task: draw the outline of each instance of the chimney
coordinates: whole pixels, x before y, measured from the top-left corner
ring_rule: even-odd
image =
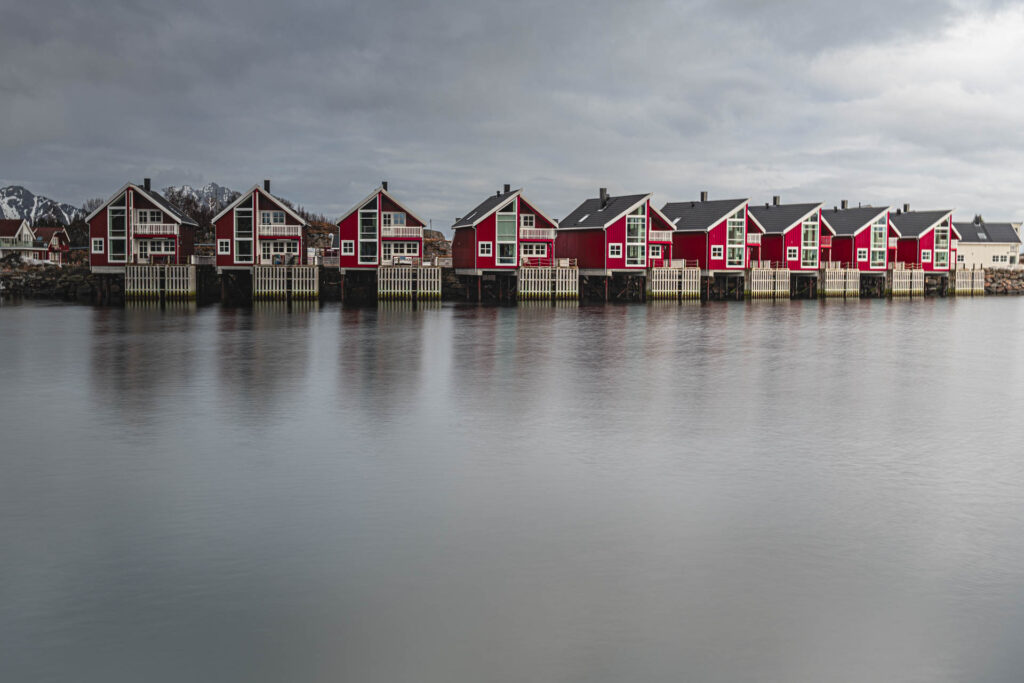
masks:
[[[910,211],[910,207],[909,203],[905,203],[903,206],[903,212],[905,213],[909,213]]]
[[[848,209],[848,200],[843,199],[842,201],[841,199],[841,208],[844,210]]]
[[[708,201],[708,191],[701,191],[700,194],[700,202],[704,202]]]
[[[503,187],[503,192],[506,194],[510,192],[510,184],[505,183]]]
[[[608,200],[608,195],[607,188],[601,187],[603,188],[599,188],[600,206],[602,209],[606,207]]]
[[[263,184],[264,190],[266,193],[270,193],[270,189],[271,183],[270,179],[264,179]]]
[[[151,189],[151,179],[149,178],[144,178],[143,185],[145,191],[150,191]]]
[[[382,180],[381,183],[382,189],[385,191],[389,190],[388,189],[388,181],[386,180]]]
[[[774,195],[773,198],[773,205],[778,206],[780,205],[780,196],[778,195]]]

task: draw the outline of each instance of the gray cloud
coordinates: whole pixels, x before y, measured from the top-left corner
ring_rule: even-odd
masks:
[[[72,202],[107,194],[127,180],[151,176],[158,185],[214,181],[241,189],[269,176],[280,193],[312,209],[336,216],[384,177],[421,214],[443,227],[505,181],[520,187],[549,214],[560,217],[602,184],[615,192],[656,191],[658,200],[693,198],[700,189],[762,201],[773,193],[794,200],[889,202],[984,212],[989,218],[1021,219],[1022,135],[1016,114],[1024,102],[1024,87],[1015,84],[1024,56],[1013,37],[1024,27],[1024,16],[1018,3],[900,2],[821,3],[811,0],[687,2],[392,2],[335,4],[102,2],[86,4],[56,0],[43,11],[28,4],[2,11],[0,30],[0,183],[23,183],[37,192]]]

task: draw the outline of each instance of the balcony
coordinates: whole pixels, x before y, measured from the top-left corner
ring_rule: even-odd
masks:
[[[746,237],[746,245],[757,246],[761,245],[762,241],[761,242],[762,235],[759,233],[748,233]]]
[[[422,239],[422,227],[410,226],[381,226],[381,238],[407,238]]]
[[[301,237],[302,233],[302,226],[295,225],[275,224],[259,224],[257,231],[258,237]]]
[[[556,232],[554,229],[536,228],[520,228],[520,240],[554,240]]]
[[[827,249],[832,247],[832,236],[822,236],[820,239],[820,248]]]
[[[177,236],[179,225],[172,223],[135,223],[132,229],[134,235],[172,235]]]
[[[898,238],[896,237],[889,237],[888,240],[888,247],[889,249],[893,249],[897,248]]]
[[[669,230],[651,230],[649,241],[654,242],[672,242],[673,231]]]

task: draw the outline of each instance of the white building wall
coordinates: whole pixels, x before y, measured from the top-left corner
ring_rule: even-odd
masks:
[[[1019,259],[1018,249],[1020,245],[1016,244],[996,243],[981,243],[960,241],[958,245],[957,262],[957,267],[970,269],[985,268],[1017,268]]]

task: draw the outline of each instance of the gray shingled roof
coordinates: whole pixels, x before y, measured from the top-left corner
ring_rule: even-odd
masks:
[[[143,187],[135,186],[141,191],[155,200],[161,207],[178,219],[181,223],[198,227],[197,222],[185,214],[177,207],[160,194],[154,190],[147,190]]]
[[[601,208],[601,201],[599,197],[587,199],[558,224],[560,228],[602,228],[645,198],[649,194],[637,194],[616,197],[608,196],[605,208]]]
[[[869,207],[861,207],[833,210],[823,209],[821,215],[822,219],[834,232],[838,236],[852,236],[871,223],[886,211],[888,207]]]
[[[765,206],[749,206],[748,211],[753,217],[765,230],[769,234],[781,234],[785,232],[809,213],[821,206],[821,202],[804,204],[775,205]]]
[[[679,202],[667,203],[661,210],[678,231],[698,231],[705,232],[718,224],[748,201],[747,199],[729,199],[725,200]]]
[[[498,207],[508,199],[521,190],[517,189],[508,192],[492,195],[479,204],[471,211],[459,219],[453,224],[452,228],[472,227],[479,219]]]
[[[940,220],[952,212],[950,210],[940,211],[918,211],[890,213],[890,221],[902,238],[915,238],[919,237]]]
[[[1011,223],[982,223],[982,224],[958,222],[954,224],[957,231],[961,236],[960,241],[972,243],[1021,243],[1020,239]]]

